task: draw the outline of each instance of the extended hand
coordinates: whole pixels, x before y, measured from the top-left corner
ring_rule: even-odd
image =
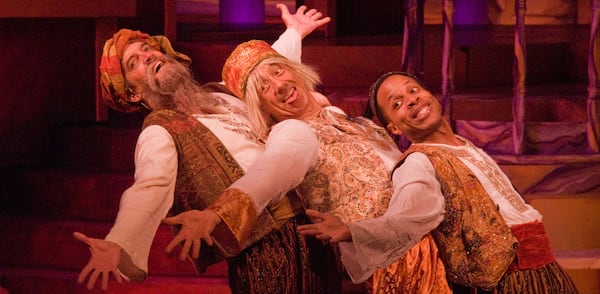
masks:
[[[290,14],[288,7],[284,4],[279,3],[275,6],[281,11],[281,17],[284,23],[288,29],[293,29],[298,32],[302,39],[313,31],[317,28],[332,21],[330,17],[323,17],[322,13],[315,9],[311,9],[307,11],[307,7],[303,5],[299,7],[294,15]]]
[[[87,285],[88,290],[93,288],[99,275],[102,275],[102,289],[106,291],[110,273],[112,273],[118,283],[122,283],[122,278],[119,272],[118,267],[121,255],[121,247],[112,242],[101,239],[90,238],[83,234],[78,232],[74,232],[73,235],[76,239],[88,245],[91,252],[90,260],[80,273],[77,279],[79,283],[83,283],[87,276],[88,280]]]
[[[307,209],[306,214],[313,220],[314,224],[310,224],[298,226],[298,230],[301,235],[312,236],[322,241],[328,241],[331,243],[335,243],[343,241],[351,241],[352,239],[351,233],[347,225],[337,217],[329,213],[323,213],[313,210]]]
[[[201,246],[201,241],[204,240],[210,247],[214,244],[211,235],[215,228],[221,221],[220,216],[209,210],[189,210],[172,217],[168,217],[163,220],[163,223],[169,225],[181,225],[181,228],[177,234],[170,243],[166,246],[166,252],[170,253],[177,244],[183,242],[183,246],[179,256],[179,260],[184,261],[188,253],[192,250],[191,254],[194,259],[198,259]]]

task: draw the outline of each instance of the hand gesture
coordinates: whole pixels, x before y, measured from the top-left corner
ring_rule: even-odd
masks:
[[[319,240],[324,241],[328,241],[331,243],[335,243],[343,241],[351,241],[352,239],[351,233],[346,224],[337,217],[329,213],[322,213],[315,210],[307,209],[306,213],[314,223],[305,225],[298,226],[299,233],[306,236],[313,236]]]
[[[184,261],[191,249],[192,258],[197,259],[201,248],[201,241],[204,240],[209,246],[213,246],[213,241],[211,235],[215,228],[221,221],[220,216],[209,210],[189,210],[172,217],[168,217],[163,220],[163,223],[169,225],[181,225],[181,228],[174,238],[167,246],[165,252],[170,253],[177,244],[183,242],[183,246],[179,256],[179,260]]]
[[[294,15],[290,14],[288,7],[284,4],[279,3],[275,6],[281,11],[281,17],[284,23],[288,29],[293,29],[298,32],[302,39],[313,31],[317,28],[332,21],[330,17],[323,17],[322,13],[315,9],[311,9],[307,11],[307,7],[303,5],[299,7]]]
[[[108,282],[110,273],[112,273],[118,283],[122,283],[122,278],[118,269],[122,249],[115,243],[101,239],[89,238],[85,235],[78,232],[74,232],[73,235],[76,239],[88,245],[91,252],[90,260],[80,273],[77,280],[79,283],[83,283],[88,277],[87,288],[91,290],[94,286],[99,275],[102,275],[102,279],[101,286],[103,290],[107,289]]]

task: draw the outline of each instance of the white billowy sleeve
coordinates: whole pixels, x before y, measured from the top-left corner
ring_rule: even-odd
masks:
[[[265,151],[257,159],[244,176],[239,179],[230,186],[248,193],[253,199],[258,213],[262,212],[265,207],[270,203],[276,204],[287,192],[293,189],[302,182],[308,170],[317,163],[319,152],[319,143],[312,129],[302,121],[292,119],[288,119],[273,126],[265,146]]]
[[[161,221],[167,214],[173,203],[173,198],[177,173],[177,151],[171,136],[162,126],[149,126],[142,131],[138,139],[135,151],[135,170],[134,183],[122,195],[118,214],[114,224],[105,239],[113,242],[120,246],[131,258],[135,266],[147,273],[148,269],[148,257],[153,240]]]
[[[385,267],[400,258],[425,235],[440,224],[443,219],[444,207],[444,199],[433,166],[425,155],[421,153],[411,153],[405,161],[393,174],[394,193],[386,213],[378,218],[361,220],[353,223],[347,223],[352,235],[352,242],[343,242],[339,243],[341,258],[352,280],[356,283],[362,282],[371,276],[376,269]]]
[[[280,35],[279,39],[272,44],[272,48],[278,52],[278,53],[292,61],[300,63],[301,62],[302,46],[302,41],[301,37],[296,30],[292,29],[288,29],[281,35]]]

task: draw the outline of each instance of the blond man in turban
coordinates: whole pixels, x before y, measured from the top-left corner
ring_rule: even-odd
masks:
[[[150,110],[138,139],[135,154],[135,182],[123,193],[117,219],[105,239],[94,239],[77,232],[74,237],[90,246],[92,256],[77,278],[80,283],[87,281],[87,287],[91,289],[100,276],[103,290],[107,288],[110,273],[121,283],[122,277],[135,281],[143,281],[147,275],[149,250],[158,227],[167,214],[193,210],[198,213],[168,218],[167,223],[181,225],[176,228],[181,233],[188,233],[186,221],[202,219],[210,224],[211,229],[200,232],[192,239],[175,238],[166,250],[170,252],[177,243],[183,243],[180,259],[185,260],[191,247],[193,260],[199,271],[225,257],[231,271],[230,284],[234,293],[327,293],[339,291],[339,280],[323,271],[310,260],[309,250],[328,250],[322,246],[317,248],[296,233],[296,225],[302,221],[298,202],[285,194],[294,187],[293,180],[289,183],[271,183],[272,176],[264,166],[283,161],[277,150],[289,150],[288,144],[306,145],[306,151],[311,149],[312,141],[298,142],[285,138],[287,132],[279,132],[283,137],[263,154],[264,146],[250,128],[244,103],[216,84],[214,93],[208,93],[194,81],[188,66],[191,61],[189,57],[172,49],[169,40],[161,36],[150,36],[141,32],[122,29],[106,42],[100,67],[103,98],[110,107],[123,112],[133,112],[144,107]],[[287,30],[274,45],[283,53],[299,60],[301,39],[316,28],[328,22],[318,11],[301,6],[295,14],[290,14],[285,5],[278,5]],[[209,245],[218,245],[219,250],[198,256],[202,241]],[[292,122],[288,127],[299,133],[309,133],[304,125]],[[295,155],[294,163],[299,165],[312,155],[302,152]],[[303,174],[298,173],[289,176],[298,182],[303,178]],[[231,213],[231,206],[244,207],[237,213]],[[254,190],[249,183],[261,183]],[[212,228],[217,228],[211,237]]]
[[[319,158],[313,162],[304,180],[297,189],[307,208],[330,213],[348,222],[357,221],[383,215],[386,211],[393,193],[391,172],[401,153],[385,129],[363,117],[350,117],[340,109],[327,103],[327,98],[315,90],[320,83],[319,75],[312,67],[284,58],[264,41],[252,40],[238,46],[226,60],[222,73],[223,79],[230,90],[247,102],[254,128],[258,134],[265,136],[283,122],[293,119],[302,120],[309,125],[319,140]],[[395,263],[377,264],[385,269],[376,272],[376,267],[363,272],[352,271],[353,265],[345,252],[344,244],[340,244],[341,258],[347,268],[347,272],[355,283],[366,282],[367,290],[372,293],[450,293],[442,263],[438,256],[437,248],[431,237],[427,236],[410,241],[408,254],[389,256]]]

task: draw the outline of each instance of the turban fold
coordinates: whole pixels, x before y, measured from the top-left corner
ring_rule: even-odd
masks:
[[[250,40],[252,41],[245,42],[237,46],[226,60],[222,72],[222,78],[228,88],[239,98],[244,100],[245,98],[246,85],[250,74],[259,63],[269,57],[283,57],[278,53],[266,42],[259,40]]]
[[[164,36],[150,36],[144,33],[127,29],[121,29],[105,42],[99,67],[100,73],[100,80],[102,92],[102,97],[106,104],[112,108],[119,111],[128,113],[141,109],[139,105],[128,103],[128,95],[126,91],[126,83],[121,64],[124,51],[127,45],[134,41],[143,41],[152,47],[164,53],[173,57],[178,61],[190,65],[191,59],[187,56],[174,50],[169,40]]]

